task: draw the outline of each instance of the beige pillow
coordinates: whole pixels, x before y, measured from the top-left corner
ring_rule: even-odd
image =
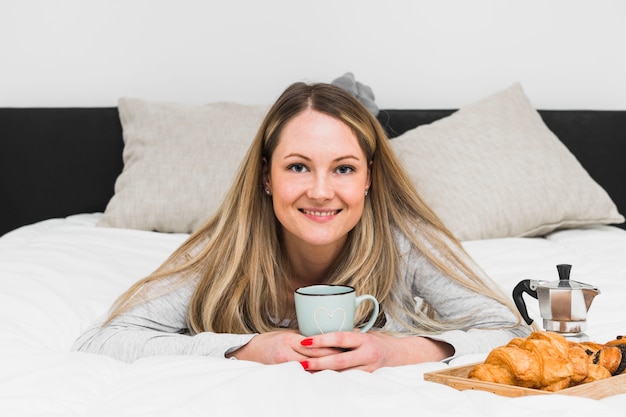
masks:
[[[487,97],[429,125],[420,126],[390,141],[392,146],[405,166],[422,197],[460,240],[469,240],[506,237],[540,236],[560,228],[568,228],[591,224],[622,223],[624,219],[606,192],[594,181],[571,153],[547,127],[517,83],[508,88]]]
[[[191,232],[198,228],[218,207],[231,184],[241,161],[254,137],[268,108],[264,106],[248,106],[231,103],[216,103],[204,105],[189,105],[153,102],[136,99],[122,98],[118,104],[124,139],[124,167],[115,184],[115,192],[98,224],[103,226],[172,232]]]

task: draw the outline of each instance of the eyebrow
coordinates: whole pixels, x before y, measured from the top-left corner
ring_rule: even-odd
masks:
[[[352,155],[346,155],[334,159],[333,162],[338,162],[347,159],[353,159],[359,161],[361,160],[356,156]],[[308,157],[302,154],[296,153],[292,153],[287,155],[286,155],[284,159],[286,159],[292,157],[298,157],[304,159],[308,161],[312,160]]]

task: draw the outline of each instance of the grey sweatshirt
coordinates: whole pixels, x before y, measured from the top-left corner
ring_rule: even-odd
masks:
[[[227,334],[207,332],[192,334],[187,327],[186,314],[195,284],[191,281],[188,285],[138,306],[118,316],[110,323],[103,327],[103,320],[96,322],[77,339],[72,350],[108,355],[123,361],[131,362],[142,357],[160,355],[201,355],[221,358],[249,342],[256,334]],[[451,321],[460,320],[471,314],[470,330],[454,330],[435,335],[429,334],[424,336],[451,344],[455,350],[454,357],[470,354],[487,352],[494,348],[505,344],[513,337],[526,337],[530,332],[530,328],[517,325],[517,318],[508,308],[485,296],[474,292],[458,284],[440,272],[420,253],[412,249],[406,237],[396,234],[396,241],[402,254],[402,270],[417,303],[427,301],[442,320]],[[387,315],[386,322],[382,330],[401,331],[400,325]]]

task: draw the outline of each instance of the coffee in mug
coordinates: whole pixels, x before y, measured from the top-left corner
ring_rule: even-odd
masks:
[[[368,300],[372,302],[374,307],[370,319],[359,331],[366,332],[374,325],[379,313],[379,303],[373,295],[366,294],[357,296],[354,288],[350,286],[336,285],[314,285],[298,288],[295,292],[294,297],[299,330],[302,335],[308,336],[341,331],[352,331],[354,327],[354,314],[356,309],[363,301]]]

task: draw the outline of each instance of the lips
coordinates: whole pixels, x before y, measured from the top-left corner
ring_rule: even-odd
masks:
[[[325,210],[321,211],[319,210],[299,209],[299,211],[306,215],[318,217],[328,217],[333,216],[339,213],[342,210]]]

